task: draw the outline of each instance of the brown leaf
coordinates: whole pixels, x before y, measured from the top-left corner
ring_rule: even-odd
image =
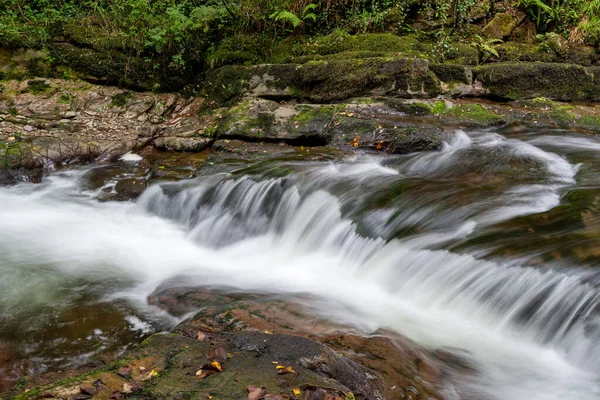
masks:
[[[80,386],[80,391],[82,394],[86,394],[92,396],[98,393],[98,389],[96,387],[89,385],[84,385]]]
[[[202,341],[206,339],[207,335],[201,331],[198,331],[197,336],[196,335],[197,340]]]
[[[132,368],[128,366],[123,366],[118,369],[117,374],[118,375],[125,378],[129,376],[132,370]]]
[[[266,394],[267,393],[265,388],[258,388],[251,385],[247,387],[248,395],[248,400],[258,400],[263,398]]]

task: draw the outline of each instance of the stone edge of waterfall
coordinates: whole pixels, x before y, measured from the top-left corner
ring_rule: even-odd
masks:
[[[331,399],[386,399],[404,395],[423,396],[430,399],[442,399],[454,390],[448,380],[450,366],[465,375],[477,372],[461,355],[445,351],[429,352],[402,336],[388,331],[381,331],[372,336],[363,336],[352,328],[323,320],[315,320],[294,303],[253,296],[242,297],[209,290],[174,288],[160,291],[150,296],[149,302],[176,314],[202,305],[206,307],[194,316],[178,325],[171,333],[155,333],[137,347],[106,366],[95,369],[81,369],[75,377],[70,372],[22,378],[6,398],[36,398],[40,397],[73,398],[105,392],[113,398],[142,394],[154,398],[177,398],[192,390],[200,396],[213,396],[217,398],[245,398],[249,386],[263,387],[266,393],[283,398],[320,398],[314,396],[327,394]],[[207,374],[197,373],[216,361],[223,371],[213,370]],[[207,305],[225,302],[229,302],[229,306]]]

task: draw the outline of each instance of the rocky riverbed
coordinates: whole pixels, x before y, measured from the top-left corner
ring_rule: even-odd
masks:
[[[174,93],[138,92],[82,80],[39,77],[23,80],[8,80],[0,82],[0,185],[41,182],[46,175],[90,164],[96,167],[85,172],[86,187],[102,202],[136,200],[149,185],[161,181],[182,181],[218,173],[250,173],[273,160],[293,163],[332,161],[365,154],[402,155],[442,151],[449,146],[446,138],[458,129],[502,128],[514,132],[536,129],[568,130],[585,136],[600,133],[600,109],[593,101],[599,100],[598,66],[554,63],[497,63],[481,66],[431,63],[424,59],[377,57],[361,59],[326,59],[297,64],[228,66],[212,71],[201,84],[203,95],[187,90]],[[131,398],[208,399],[449,399],[455,391],[453,377],[477,376],[478,368],[456,351],[430,350],[395,332],[384,330],[366,336],[351,326],[311,316],[310,311],[291,301],[266,296],[236,295],[215,289],[179,287],[157,291],[148,297],[148,303],[180,317],[195,313],[168,332],[156,333],[123,354],[116,352],[72,370],[33,375],[14,351],[0,343],[0,367],[3,398],[112,399]],[[280,166],[268,171],[274,177],[287,176],[292,170]]]

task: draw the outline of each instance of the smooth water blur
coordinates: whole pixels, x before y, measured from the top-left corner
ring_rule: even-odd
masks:
[[[561,132],[459,131],[449,136],[441,152],[389,157],[360,156],[337,162],[276,161],[185,181],[151,185],[136,203],[97,202],[98,192],[86,182],[89,170],[65,172],[48,177],[42,185],[24,185],[0,189],[0,274],[1,341],[11,343],[33,368],[43,362],[50,369],[78,363],[81,354],[119,351],[134,338],[171,325],[175,319],[146,304],[146,297],[167,280],[184,277],[190,286],[228,287],[232,290],[302,296],[308,307],[335,321],[350,324],[368,334],[382,327],[391,328],[431,348],[464,349],[480,373],[458,384],[463,399],[600,399],[600,276],[594,271],[599,258],[600,225],[595,217],[600,191],[600,139]],[[62,359],[48,350],[29,345],[33,343],[65,343]]]

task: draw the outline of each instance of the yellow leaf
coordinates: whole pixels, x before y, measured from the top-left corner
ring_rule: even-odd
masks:
[[[299,395],[301,392],[301,390],[296,388],[293,389],[293,394],[295,395]]]
[[[272,333],[266,330],[265,329],[264,334],[267,334],[272,335]]]
[[[279,369],[284,369],[285,367],[281,365],[277,365],[276,368],[276,369],[281,370]]]
[[[224,370],[223,369],[219,362],[215,361],[214,361],[210,363],[216,370],[220,371]]]
[[[285,374],[295,373],[296,371],[290,366],[278,370],[278,374],[282,375]]]

